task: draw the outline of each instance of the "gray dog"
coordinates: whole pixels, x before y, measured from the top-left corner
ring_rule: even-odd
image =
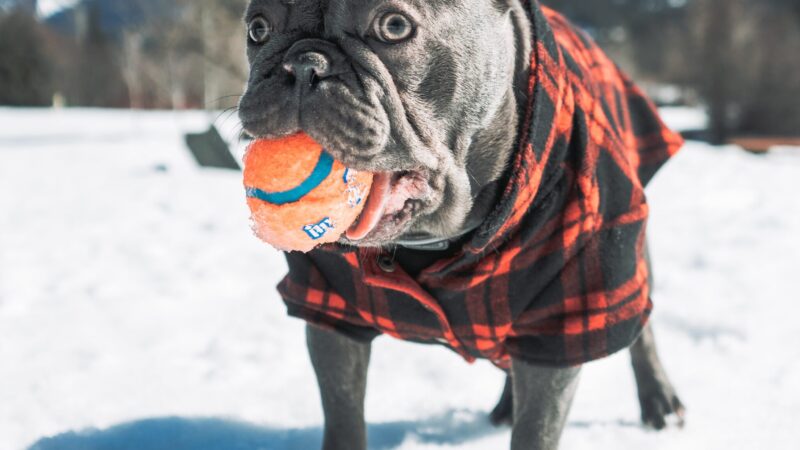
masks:
[[[318,326],[307,327],[308,347],[318,380],[325,414],[324,450],[367,449],[364,402],[371,339],[382,333],[420,342],[444,344],[469,360],[487,357],[509,374],[505,390],[490,420],[513,425],[512,449],[556,449],[577,384],[580,364],[629,346],[645,423],[660,430],[669,414],[683,415],[683,409],[658,359],[648,321],[650,274],[644,242],[646,211],[641,190],[660,164],[677,149],[676,139],[659,123],[651,106],[590,41],[550,10],[518,0],[252,0],[246,15],[251,76],[239,113],[246,132],[258,138],[280,138],[303,130],[348,167],[377,174],[360,220],[346,231],[338,244],[306,254],[287,254],[291,273],[279,288],[292,314]]]

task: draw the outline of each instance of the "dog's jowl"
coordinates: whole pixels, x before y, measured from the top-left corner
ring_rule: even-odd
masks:
[[[503,397],[491,416],[493,423],[513,425],[511,449],[557,449],[582,364],[630,347],[645,423],[663,429],[670,414],[683,415],[683,408],[659,362],[649,321],[652,285],[645,238],[648,209],[643,189],[658,169],[681,147],[681,138],[664,127],[651,103],[588,37],[556,13],[531,0],[252,0],[245,16],[251,75],[239,112],[246,131],[259,138],[277,138],[304,131],[350,168],[378,173],[387,183],[385,189],[370,194],[364,214],[374,219],[357,234],[305,254],[287,253],[289,273],[278,288],[291,315],[308,321],[308,345],[320,387],[325,415],[324,449],[367,449],[363,407],[371,339],[383,334],[417,342],[443,345],[469,361],[486,358],[510,375]]]

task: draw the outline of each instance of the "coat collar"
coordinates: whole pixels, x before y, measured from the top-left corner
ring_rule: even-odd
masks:
[[[473,264],[489,250],[496,248],[509,239],[527,213],[557,185],[559,171],[546,170],[562,161],[567,155],[553,153],[556,134],[569,136],[573,121],[554,122],[557,117],[566,117],[561,113],[564,108],[575,108],[568,86],[564,58],[549,24],[538,2],[533,1],[529,7],[533,41],[527,90],[527,103],[524,115],[521,119],[517,148],[512,156],[510,170],[503,193],[496,207],[483,221],[466,230],[458,239],[462,239],[468,234],[473,233],[456,256],[439,262],[425,271],[433,276]],[[438,241],[427,243],[442,248],[457,240],[451,239],[444,242]],[[553,103],[552,98],[559,99]]]
[[[464,254],[480,255],[490,246],[494,246],[505,239],[506,235],[515,228],[534,202],[540,192],[546,192],[553,188],[554,182],[542,184],[553,144],[549,138],[553,131],[552,117],[557,117],[563,103],[556,105],[542,104],[537,100],[544,96],[543,80],[552,88],[559,89],[558,99],[563,98],[566,87],[566,77],[563,68],[563,59],[551,29],[537,2],[529,6],[533,41],[527,90],[525,114],[521,118],[517,148],[512,157],[512,164],[503,194],[495,209],[485,218],[474,223],[467,224],[457,236],[445,239],[432,238],[428,239],[397,241],[396,245],[413,250],[424,251],[443,251],[472,233],[464,248]],[[539,187],[534,190],[517,188],[526,185]],[[464,256],[459,254],[452,262]]]

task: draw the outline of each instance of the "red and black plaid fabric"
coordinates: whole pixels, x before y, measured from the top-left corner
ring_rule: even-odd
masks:
[[[540,364],[559,366],[575,365],[606,356],[630,345],[638,337],[651,311],[647,268],[643,253],[648,209],[643,188],[659,167],[681,148],[682,140],[662,124],[653,105],[589,38],[561,16],[534,3],[530,9],[534,35],[528,107],[508,184],[496,209],[455,256],[439,261],[413,278],[399,266],[392,273],[381,269],[374,251],[332,247],[305,254],[287,254],[290,272],[278,287],[291,315],[365,341],[383,333],[406,340],[446,345],[467,359],[486,358],[505,368],[513,357]]]

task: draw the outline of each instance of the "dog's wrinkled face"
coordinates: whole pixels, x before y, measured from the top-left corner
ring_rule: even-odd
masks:
[[[505,0],[252,0],[245,17],[248,30],[248,57],[252,69],[247,90],[240,104],[240,117],[246,131],[258,138],[278,138],[304,130],[338,159],[354,169],[377,172],[373,191],[358,225],[351,228],[342,241],[363,246],[383,245],[406,236],[450,237],[459,232],[481,187],[498,178],[504,169],[505,159],[491,156],[491,149],[474,149],[478,134],[516,119],[503,111],[514,104],[512,89],[515,64],[515,38]]]

